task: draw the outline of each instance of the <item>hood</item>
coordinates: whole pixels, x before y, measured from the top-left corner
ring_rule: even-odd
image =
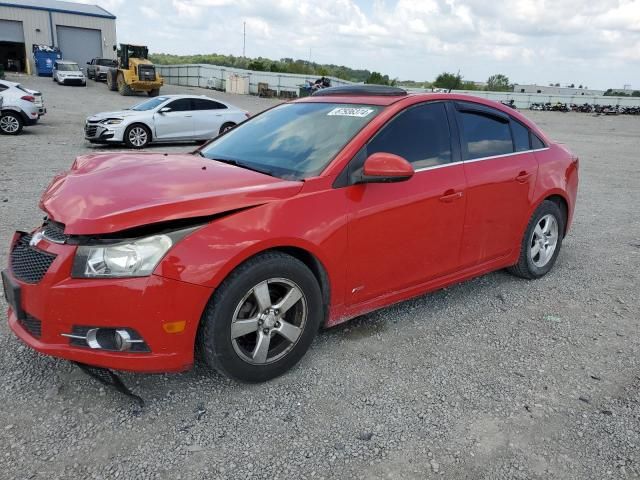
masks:
[[[121,111],[107,112],[103,112],[95,114],[87,118],[87,120],[92,121],[97,121],[109,118],[122,118],[130,116],[138,115],[146,112],[140,112],[132,110],[123,110]]]
[[[302,188],[303,182],[284,180],[249,170],[189,154],[123,153],[95,154],[77,157],[70,171],[55,177],[42,196],[40,206],[50,218],[64,224],[66,234],[91,235],[111,233],[150,224],[172,220],[213,215],[291,197]]]

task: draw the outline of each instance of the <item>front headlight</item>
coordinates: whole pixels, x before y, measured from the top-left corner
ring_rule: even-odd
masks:
[[[100,123],[107,125],[115,125],[119,124],[123,122],[123,119],[115,118],[109,118],[111,119],[106,119],[101,121]]]
[[[160,261],[173,245],[193,229],[189,229],[167,234],[160,234],[142,238],[130,242],[107,245],[82,245],[78,247],[74,261],[72,277],[77,278],[108,278],[149,276]]]

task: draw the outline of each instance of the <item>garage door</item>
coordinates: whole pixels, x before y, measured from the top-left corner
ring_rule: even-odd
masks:
[[[62,53],[63,59],[77,62],[81,68],[86,67],[86,62],[89,62],[93,57],[102,57],[102,50],[101,31],[99,30],[62,26],[56,26],[57,33],[58,45]]]
[[[0,41],[9,42],[24,43],[24,39],[22,22],[18,21],[0,20]]]

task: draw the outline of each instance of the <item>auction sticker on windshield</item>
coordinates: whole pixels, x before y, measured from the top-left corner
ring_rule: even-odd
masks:
[[[365,108],[358,108],[338,107],[328,112],[327,116],[341,116],[362,117],[366,117],[375,111],[373,109]]]

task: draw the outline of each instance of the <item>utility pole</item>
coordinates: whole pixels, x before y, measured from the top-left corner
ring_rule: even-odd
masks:
[[[243,57],[246,57],[245,53],[246,45],[246,21],[244,21],[243,24]]]

